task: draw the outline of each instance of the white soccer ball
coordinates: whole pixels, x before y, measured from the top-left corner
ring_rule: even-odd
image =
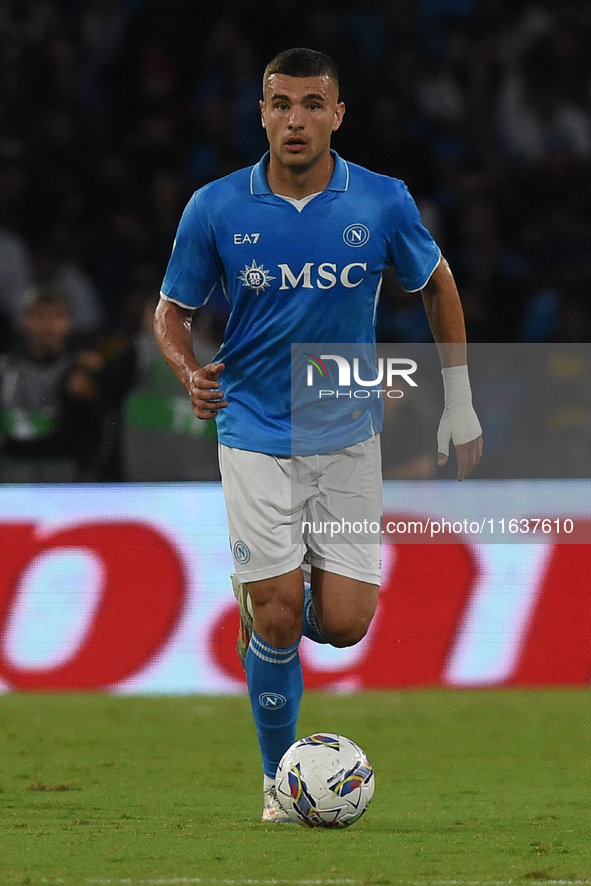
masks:
[[[286,751],[279,764],[276,776],[276,786],[279,802],[292,821],[308,827],[347,827],[360,818],[366,810],[374,791],[374,774],[372,766],[363,750],[351,740],[341,735],[329,733],[309,735],[297,741]]]

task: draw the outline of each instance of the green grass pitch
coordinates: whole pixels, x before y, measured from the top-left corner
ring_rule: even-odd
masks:
[[[591,882],[591,696],[587,690],[541,691],[456,691],[436,690],[344,695],[306,694],[297,734],[332,730],[350,736],[366,750],[376,769],[376,791],[367,815],[353,827],[340,831],[309,830],[293,825],[261,825],[261,774],[246,697],[113,697],[105,695],[0,695],[0,884],[189,884],[341,886],[360,884],[421,884],[428,886],[503,886],[510,883]]]

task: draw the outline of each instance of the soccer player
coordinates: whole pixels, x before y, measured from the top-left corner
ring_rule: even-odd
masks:
[[[309,49],[292,49],[278,55],[265,69],[260,112],[271,150],[257,164],[202,187],[190,200],[181,219],[155,316],[155,329],[163,355],[186,388],[197,417],[217,420],[221,470],[235,570],[232,581],[242,620],[237,650],[242,658],[263,762],[263,822],[287,819],[277,801],[274,779],[278,761],[294,739],[303,685],[298,649],[302,634],[342,648],[359,642],[366,634],[376,608],[380,583],[380,544],[316,537],[303,529],[317,515],[338,515],[352,497],[360,512],[379,522],[382,513],[378,426],[370,408],[354,412],[342,430],[339,447],[319,433],[316,448],[292,452],[290,351],[292,343],[320,342],[371,343],[382,270],[392,265],[406,291],[421,293],[443,367],[445,406],[438,434],[438,464],[447,463],[450,439],[455,444],[461,481],[481,458],[481,428],[473,409],[467,371],[463,310],[450,268],[428,232],[404,183],[345,161],[331,149],[331,137],[343,121],[345,106],[339,99],[338,74],[330,57]],[[231,308],[224,341],[214,362],[200,367],[192,353],[191,316],[221,281]],[[310,584],[304,583],[303,562],[310,570]]]

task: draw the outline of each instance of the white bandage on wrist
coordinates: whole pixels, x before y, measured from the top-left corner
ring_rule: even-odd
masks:
[[[450,439],[456,446],[472,441],[481,435],[482,429],[473,407],[470,384],[468,374],[468,366],[463,365],[442,368],[445,404],[437,435],[438,451],[448,455]]]

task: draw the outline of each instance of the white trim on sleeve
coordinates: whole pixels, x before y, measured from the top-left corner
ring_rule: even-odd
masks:
[[[165,300],[176,304],[184,309],[194,311],[198,309],[194,306],[190,306],[178,300],[171,297],[160,291],[160,297]]]
[[[426,278],[422,285],[415,289],[411,289],[409,290],[402,287],[405,292],[411,293],[420,292],[427,284],[440,263],[442,258],[442,254],[439,250],[439,255],[437,261],[434,266]]]

